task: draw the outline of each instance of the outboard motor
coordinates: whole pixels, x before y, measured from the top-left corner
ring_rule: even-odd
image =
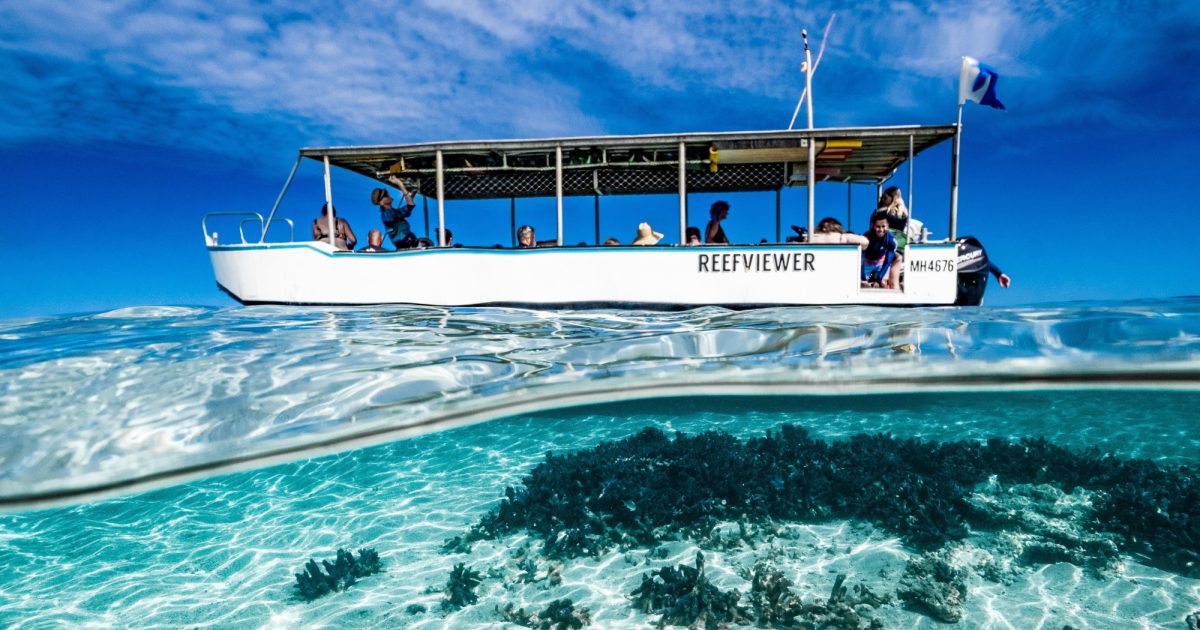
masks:
[[[956,306],[977,306],[981,304],[987,287],[989,272],[989,261],[985,250],[980,242],[974,236],[964,236],[957,239],[957,289]]]

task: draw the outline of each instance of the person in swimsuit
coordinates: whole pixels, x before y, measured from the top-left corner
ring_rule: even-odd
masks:
[[[340,250],[352,250],[358,242],[349,224],[345,219],[337,218],[335,208],[333,212],[335,230],[334,239],[335,247]],[[321,216],[313,221],[312,232],[313,240],[329,242],[329,231],[328,204],[324,204],[321,210]]]
[[[721,226],[721,221],[727,218],[730,206],[727,202],[720,200],[713,203],[710,209],[710,213],[711,219],[706,227],[704,242],[708,244],[730,244]]]
[[[842,224],[832,217],[826,217],[819,222],[809,242],[821,244],[854,244],[864,249],[869,243],[869,239],[861,235],[850,233],[845,233]]]

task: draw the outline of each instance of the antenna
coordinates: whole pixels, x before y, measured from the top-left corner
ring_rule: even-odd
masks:
[[[832,25],[836,17],[836,13],[832,13],[823,31],[822,40],[815,63],[811,64],[813,73],[819,67]],[[806,88],[802,93],[797,103],[792,117],[787,130],[793,129],[797,116],[804,101],[810,90],[810,87],[806,81]],[[806,29],[802,29],[802,36],[804,43],[806,53],[809,52]],[[807,65],[802,65],[801,70],[807,73]]]
[[[807,126],[810,131],[813,127],[812,77],[814,68],[812,63],[810,50],[808,44],[806,30],[802,29],[802,37],[804,44],[804,48],[805,60],[804,64],[805,74],[805,91],[807,102]]]

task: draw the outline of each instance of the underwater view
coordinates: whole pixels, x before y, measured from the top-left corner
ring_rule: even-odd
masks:
[[[446,308],[151,307],[0,323],[0,627],[735,628],[1064,628],[1200,628],[1200,297],[1164,300],[967,309],[787,308],[739,311],[711,308],[672,313]]]

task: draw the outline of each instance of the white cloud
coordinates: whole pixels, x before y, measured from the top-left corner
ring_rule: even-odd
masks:
[[[705,100],[721,99],[721,111],[744,112],[745,120],[777,119],[784,124],[801,86],[799,28],[807,25],[818,45],[819,31],[834,9],[840,12],[817,84],[819,118],[845,124],[891,112],[889,122],[946,121],[960,54],[973,54],[1002,70],[1002,96],[1027,116],[1050,111],[1066,89],[1116,94],[1132,78],[1154,71],[1155,55],[1179,43],[1158,41],[1160,32],[1197,25],[1197,10],[1186,5],[1103,12],[1075,3],[986,2],[920,5],[902,1],[878,8],[795,7],[785,2],[707,3],[530,0],[517,3],[480,0],[407,4],[370,0],[339,7],[321,3],[197,2],[192,1],[75,3],[43,0],[0,11],[0,71],[16,88],[0,98],[0,139],[68,136],[81,140],[118,138],[206,147],[245,142],[247,138],[308,144],[406,141],[438,138],[524,136],[605,132],[607,116],[624,114],[599,110],[594,95],[635,91],[639,104],[677,103],[682,95],[695,95],[694,106],[679,114],[705,121]],[[1107,121],[1141,113],[1116,96],[1074,105],[1078,111]]]

